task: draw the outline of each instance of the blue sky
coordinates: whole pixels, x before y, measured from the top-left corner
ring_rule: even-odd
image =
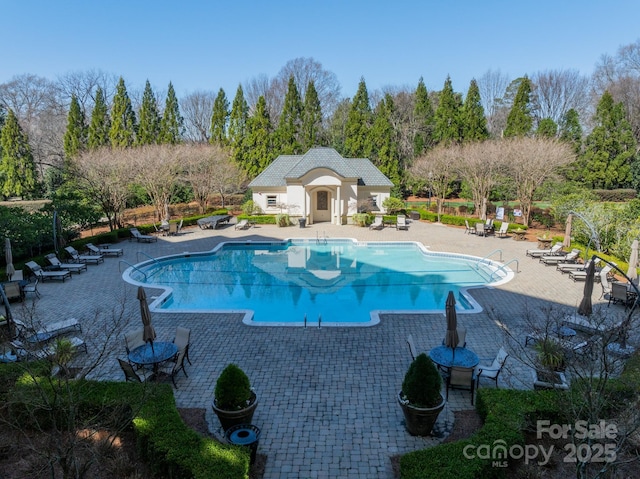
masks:
[[[415,87],[421,75],[428,89],[439,90],[449,74],[457,91],[466,92],[471,78],[479,78],[489,69],[498,70],[512,78],[549,69],[576,69],[589,76],[602,53],[614,55],[619,46],[636,42],[639,37],[640,2],[636,0],[539,0],[533,3],[515,0],[397,0],[393,1],[329,0],[211,1],[82,0],[0,0],[2,47],[0,51],[0,83],[10,80],[14,75],[30,73],[52,79],[69,72],[96,69],[124,77],[128,89],[142,89],[147,78],[154,89],[164,91],[171,80],[179,96],[196,90],[223,90],[232,98],[238,85],[262,73],[273,78],[289,59],[309,56],[337,75],[344,96],[353,96],[362,76],[370,92],[388,85]]]

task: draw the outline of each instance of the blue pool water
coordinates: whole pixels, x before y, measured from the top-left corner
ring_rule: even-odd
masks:
[[[314,240],[292,240],[280,243],[226,243],[209,253],[186,253],[141,263],[125,271],[124,278],[137,284],[165,288],[167,292],[150,306],[157,311],[193,312],[229,310],[249,310],[253,312],[252,321],[257,324],[302,324],[306,316],[309,325],[316,326],[321,316],[322,325],[339,324],[362,325],[371,323],[371,311],[443,311],[449,290],[453,290],[457,299],[457,308],[461,313],[479,307],[464,290],[504,279],[505,272],[497,269],[495,263],[470,256],[427,252],[419,243],[361,243],[350,240],[332,240],[319,244]]]

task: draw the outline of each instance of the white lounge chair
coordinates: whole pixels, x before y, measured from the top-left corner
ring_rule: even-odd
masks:
[[[560,263],[575,263],[579,257],[580,251],[579,249],[573,249],[572,251],[566,254],[554,255],[544,255],[540,257],[540,261],[546,265],[556,265]]]
[[[248,220],[247,219],[243,219],[237,223],[234,228],[237,230],[244,230],[250,228],[251,226]]]
[[[468,220],[466,218],[465,220],[465,233],[468,234],[475,234],[476,232],[475,228],[472,228],[469,224]]]
[[[52,253],[45,256],[45,259],[54,267],[61,270],[68,270],[72,272],[79,273],[87,270],[87,265],[84,263],[62,263],[56,255]]]
[[[563,243],[559,242],[555,244],[549,249],[531,249],[526,251],[526,255],[532,257],[538,258],[545,255],[550,255],[557,254],[562,251]]]
[[[396,221],[396,229],[399,230],[408,230],[408,225],[406,221],[406,217],[403,215],[398,215]]]
[[[23,338],[26,343],[33,344],[46,342],[58,336],[76,331],[81,333],[82,329],[80,322],[75,318],[69,318],[69,319],[59,321],[45,325],[36,330],[18,319],[14,319],[18,332],[19,337]]]
[[[503,238],[501,237],[506,237],[508,236],[507,231],[508,231],[509,223],[507,222],[503,222],[500,227],[496,234],[497,234],[498,237]]]
[[[376,216],[374,219],[373,223],[369,226],[369,229],[373,229],[378,230],[383,229],[384,226],[383,221],[383,217],[381,216]]]
[[[156,241],[157,243],[157,237],[150,235],[145,235],[141,234],[137,228],[130,228],[131,238],[129,239],[136,239],[137,242],[151,242]]]
[[[592,260],[590,259],[583,263],[558,263],[557,268],[555,268],[563,274],[574,272],[585,271],[585,273],[587,268]]]
[[[71,272],[67,270],[46,271],[38,264],[33,261],[30,261],[25,264],[37,278],[43,281],[43,282],[49,279],[58,279],[64,282],[67,278],[71,278]]]
[[[64,248],[74,261],[79,263],[94,264],[98,264],[104,261],[104,257],[101,255],[81,255],[76,249],[71,246],[68,246]]]
[[[119,256],[123,255],[123,248],[110,248],[112,247],[104,248],[99,248],[91,243],[87,243],[85,246],[93,255],[114,256]]]

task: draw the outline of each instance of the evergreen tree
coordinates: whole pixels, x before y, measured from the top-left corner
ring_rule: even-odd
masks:
[[[462,110],[463,141],[482,141],[488,138],[489,134],[484,109],[482,105],[480,93],[476,80],[472,79],[466,96]]]
[[[370,139],[373,149],[372,160],[379,170],[389,178],[394,183],[393,196],[400,197],[401,189],[401,176],[399,157],[399,149],[396,132],[393,126],[393,119],[395,112],[395,108],[392,96],[387,93],[382,101],[380,101],[375,110],[373,124],[370,133]]]
[[[63,139],[63,146],[66,158],[72,158],[87,147],[87,127],[85,121],[85,116],[74,93],[71,99],[70,109],[68,114],[67,127]]]
[[[266,102],[264,96],[260,96],[253,115],[246,121],[246,132],[242,144],[242,162],[241,166],[247,173],[249,177],[255,177],[267,167],[273,160],[273,149],[272,145],[273,137],[273,130]]]
[[[129,96],[127,92],[124,80],[120,77],[114,98],[111,113],[111,126],[109,132],[109,138],[113,147],[127,147],[131,146],[135,143],[136,131],[136,119]]]
[[[287,92],[285,96],[282,112],[279,119],[278,127],[275,134],[275,141],[274,148],[281,154],[299,154],[301,151],[301,146],[299,140],[299,136],[301,127],[302,107],[302,103],[293,75],[290,75],[289,79]]]
[[[136,145],[146,145],[158,143],[160,128],[160,120],[156,98],[147,79],[146,83],[139,115],[140,120],[139,125]]]
[[[322,112],[319,97],[313,81],[309,81],[306,91],[302,115],[301,136],[302,151],[306,151],[311,148],[318,145],[320,141],[322,122]]]
[[[414,156],[417,157],[433,146],[434,112],[432,104],[422,77],[421,77],[415,92],[415,101],[414,114],[416,126],[416,132],[414,136]]]
[[[10,108],[0,134],[0,143],[2,154],[0,165],[0,178],[2,181],[2,194],[5,196],[26,196],[35,191],[36,185],[36,169],[34,160],[27,137],[20,126],[17,118]]]
[[[625,117],[624,107],[622,103],[615,103],[610,93],[606,90],[598,104],[594,119],[595,127],[585,140],[585,150],[580,162],[582,166],[582,175],[584,183],[593,188],[613,189],[618,188],[629,188],[632,184],[631,166],[636,160],[636,150],[637,146],[631,126]]]
[[[168,91],[163,114],[160,126],[160,139],[159,143],[166,144],[170,144],[174,145],[180,143],[184,128],[184,122],[183,118],[180,114],[178,101],[172,83],[170,82],[168,87]]]
[[[462,123],[461,116],[462,102],[460,96],[454,92],[450,78],[448,75],[443,88],[439,95],[438,107],[435,111],[434,118],[434,138],[437,143],[441,143],[446,145],[454,143],[460,143],[462,140]]]
[[[576,153],[580,153],[582,144],[582,128],[580,124],[578,112],[574,109],[570,109],[565,114],[561,120],[559,127],[559,135],[561,140],[568,142],[572,144]]]
[[[360,81],[358,89],[352,101],[345,127],[344,155],[348,157],[359,157],[366,158],[370,156],[371,150],[369,139],[369,131],[371,127],[372,115],[366,84],[363,77]]]
[[[228,134],[229,142],[233,150],[234,159],[239,165],[243,165],[244,161],[242,157],[242,145],[247,123],[249,107],[244,97],[242,86],[239,85],[234,98],[230,115],[229,120]]]
[[[553,119],[549,118],[545,118],[539,121],[538,127],[536,131],[536,137],[547,138],[551,139],[556,137],[558,130],[558,126]]]
[[[508,115],[504,135],[505,138],[516,137],[523,137],[530,134],[533,126],[533,118],[530,111],[531,97],[531,81],[525,76],[520,83],[510,111]]]
[[[94,107],[91,116],[91,120],[89,128],[88,141],[88,145],[89,149],[96,149],[110,144],[109,134],[110,128],[110,120],[106,101],[102,90],[99,86],[96,91],[96,95]]]
[[[229,119],[229,104],[224,91],[221,87],[214,101],[212,113],[210,133],[211,133],[210,139],[210,143],[224,145],[228,143],[227,132],[227,123]]]

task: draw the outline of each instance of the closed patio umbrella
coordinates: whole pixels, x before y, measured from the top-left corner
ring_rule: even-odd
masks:
[[[141,317],[143,325],[143,340],[152,344],[156,337],[156,333],[152,325],[150,311],[148,305],[144,288],[141,286],[139,286],[138,291],[137,298],[140,302],[140,307]]]
[[[571,242],[572,219],[573,214],[569,214],[566,221],[565,233],[563,241],[563,247],[566,248],[570,248]]]
[[[585,316],[590,316],[592,313],[592,296],[595,277],[595,262],[592,260],[587,268],[587,273],[584,288],[583,298],[578,308],[578,314]]]
[[[447,327],[445,339],[445,346],[449,347],[455,350],[459,340],[457,330],[457,316],[455,308],[456,301],[454,295],[453,291],[449,291],[447,299],[445,304],[446,306],[446,317]]]
[[[639,243],[637,239],[632,242],[631,248],[631,252],[629,260],[629,264],[627,273],[627,277],[632,281],[637,280],[638,276],[637,269],[638,259],[638,255]]]
[[[15,268],[13,264],[12,253],[11,243],[9,238],[5,238],[5,249],[6,269],[6,273],[10,282],[12,276],[15,272]]]

